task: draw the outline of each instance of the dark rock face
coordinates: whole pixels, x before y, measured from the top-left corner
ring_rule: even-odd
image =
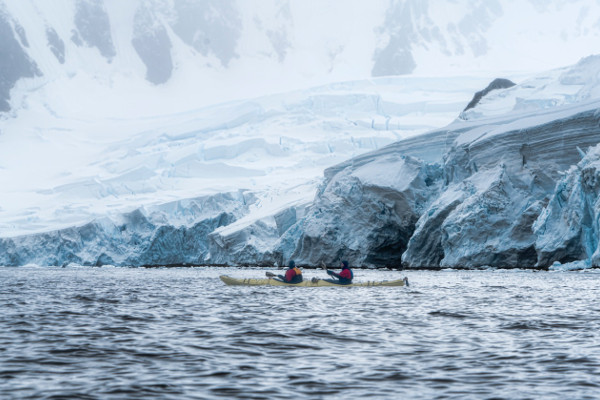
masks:
[[[416,67],[416,63],[410,50],[410,44],[405,36],[399,35],[393,37],[385,48],[375,53],[374,58],[374,63],[371,74],[374,77],[397,75],[404,75],[412,73]]]
[[[63,40],[61,39],[53,28],[49,28],[46,30],[46,34],[49,48],[61,64],[65,64],[65,45]]]
[[[485,56],[489,49],[486,37],[486,33],[497,19],[504,13],[501,3],[497,0],[491,0],[484,2],[480,2],[464,9],[460,18],[444,25],[435,24],[433,15],[439,10],[439,5],[435,1],[421,0],[392,1],[387,9],[384,22],[376,31],[379,40],[383,41],[383,46],[375,50],[373,57],[374,64],[371,72],[372,76],[402,75],[412,73],[417,67],[414,55],[417,49],[425,50],[436,49],[445,56],[462,56],[469,53],[476,57]]]
[[[387,13],[383,26],[379,29],[379,34],[384,34],[390,36],[386,46],[377,50],[372,58],[374,62],[371,75],[375,77],[380,76],[399,75],[410,74],[416,68],[416,64],[412,55],[411,42],[415,38],[417,27],[414,26],[412,12],[418,13],[418,10],[414,10],[413,2],[403,2],[391,6]]]
[[[25,30],[22,25],[21,25],[16,22],[14,24],[14,28],[17,35],[23,47],[29,48],[29,44]]]
[[[8,16],[0,10],[0,60],[0,100],[0,112],[10,111],[10,91],[18,80],[22,78],[31,78],[37,76],[42,76],[35,62],[29,58],[22,46],[29,46],[23,28],[17,25],[18,29],[17,31],[20,41],[16,39],[14,30]]]
[[[463,111],[466,111],[477,106],[483,97],[485,96],[493,90],[509,88],[517,85],[510,80],[501,78],[498,78],[493,81],[483,90],[476,93],[473,98],[466,107]]]
[[[171,50],[172,46],[165,27],[158,20],[153,11],[150,7],[141,6],[137,11],[134,18],[134,33],[132,41],[132,45],[146,66],[147,71],[146,75],[146,79],[155,84],[161,84],[166,82],[170,79],[173,69],[173,64],[171,54]]]
[[[202,2],[187,0],[174,0],[175,21],[171,25],[173,30],[182,40],[204,56],[215,55],[225,68],[232,60],[238,57],[236,49],[242,30],[241,17],[232,2],[225,2],[218,0],[207,0]]]
[[[77,0],[75,18],[75,25],[77,29],[72,35],[72,40],[76,45],[81,46],[85,45],[91,47],[96,47],[105,58],[110,62],[116,55],[111,33],[109,17],[105,10],[103,0]]]

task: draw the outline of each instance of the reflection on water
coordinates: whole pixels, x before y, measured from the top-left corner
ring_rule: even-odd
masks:
[[[249,399],[376,398],[508,398],[597,398],[600,388],[600,275],[597,271],[552,273],[515,271],[433,272],[355,271],[357,281],[391,279],[409,276],[411,287],[341,288],[227,287],[217,277],[222,274],[238,277],[263,277],[264,270],[195,268],[163,269],[93,268],[0,268],[0,398],[172,399],[245,398]],[[324,271],[304,271],[307,277],[324,275]]]

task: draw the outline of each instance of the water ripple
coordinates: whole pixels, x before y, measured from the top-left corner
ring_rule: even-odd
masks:
[[[480,272],[476,271],[409,272],[410,288],[331,288],[225,287],[217,276],[223,273],[243,277],[264,276],[261,270],[194,268],[156,269],[99,268],[4,268],[0,277],[0,398],[13,399],[318,399],[403,398],[420,399],[543,398],[547,399],[596,398],[600,385],[600,310],[596,304],[600,273]],[[357,271],[358,280],[397,279],[398,271]],[[320,271],[306,271],[307,275],[319,275]]]

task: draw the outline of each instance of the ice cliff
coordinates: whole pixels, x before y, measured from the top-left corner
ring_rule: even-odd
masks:
[[[535,245],[538,252],[538,261],[542,266],[557,262],[563,263],[581,260],[585,261],[589,266],[600,267],[599,225],[600,217],[600,145],[589,150],[581,162],[570,168],[568,172],[558,183],[555,190],[551,195],[550,200],[533,227],[536,234],[536,241]]]
[[[563,255],[555,237],[551,250],[539,228],[533,229],[539,216],[544,216],[560,226],[562,220],[555,215],[548,216],[548,207],[556,207],[551,199],[562,173],[582,159],[579,149],[587,149],[600,142],[600,101],[536,114],[533,122],[522,115],[480,120],[476,123],[456,122],[446,129],[420,137],[420,146],[416,139],[398,142],[379,151],[358,158],[326,171],[327,180],[305,219],[283,236],[280,247],[284,258],[292,258],[311,264],[321,260],[331,261],[346,258],[359,265],[377,266],[386,265],[412,268],[463,267],[546,267],[554,261],[567,262],[587,256],[583,249],[590,249],[591,234],[575,233],[575,247],[570,254]],[[598,196],[588,189],[586,208],[578,210],[589,215]],[[412,158],[426,149],[432,151],[421,158]],[[445,152],[439,151],[442,143],[447,147]]]
[[[338,262],[342,259],[351,259],[355,265],[393,265],[399,263],[401,254],[405,249],[419,217],[426,208],[431,198],[438,196],[442,173],[439,165],[428,164],[416,158],[394,152],[366,160],[334,174],[318,195],[306,216],[297,224],[288,230],[281,240],[281,251],[284,259],[292,258],[308,264],[314,264]]]
[[[600,209],[600,57],[589,57],[572,67],[551,71],[516,85],[495,85],[482,93],[477,102],[446,127],[401,140],[327,168],[312,201],[288,191],[270,193],[271,199],[245,190],[145,207],[110,218],[99,218],[87,224],[46,233],[0,239],[0,265],[80,263],[90,265],[236,264],[283,264],[294,258],[299,265],[331,264],[347,258],[354,266],[422,268],[476,268],[480,267],[539,268],[576,261],[589,266],[600,266],[600,250],[598,244]],[[329,106],[313,100],[309,108]],[[269,200],[278,206],[266,207]],[[308,185],[298,191],[316,187]]]
[[[82,265],[135,265],[201,264],[210,262],[210,253],[208,236],[217,228],[228,225],[247,213],[248,207],[256,200],[251,193],[235,192],[173,202],[150,208],[137,209],[114,218],[101,218],[83,225],[40,234],[0,239],[0,265],[22,265],[30,263],[41,265],[63,265],[71,263]]]
[[[408,268],[471,268],[488,266],[515,268],[547,267],[554,263],[589,259],[593,265],[598,265],[598,151],[592,149],[582,162],[582,153],[600,142],[600,102],[595,94],[600,60],[595,56],[581,61],[577,66],[526,82],[520,86],[488,91],[477,105],[464,112],[462,117],[445,129],[414,139],[400,142],[329,169],[326,173],[326,181],[306,218],[282,237],[280,248],[285,257],[308,263],[346,258],[356,265],[402,265]]]

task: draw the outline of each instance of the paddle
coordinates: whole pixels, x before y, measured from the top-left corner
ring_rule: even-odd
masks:
[[[326,271],[328,275],[333,276],[335,276],[333,272],[328,270],[328,268],[325,263],[325,262],[322,261],[320,266],[322,266],[320,267]]]
[[[335,278],[339,278],[339,276],[334,272],[329,270],[325,263],[323,261],[321,264],[321,268],[325,270],[327,273],[329,275]]]
[[[283,280],[277,275],[273,273],[269,272],[265,272],[265,274],[269,279],[273,279],[277,281],[287,283],[291,283],[289,282],[285,282],[287,281]]]

